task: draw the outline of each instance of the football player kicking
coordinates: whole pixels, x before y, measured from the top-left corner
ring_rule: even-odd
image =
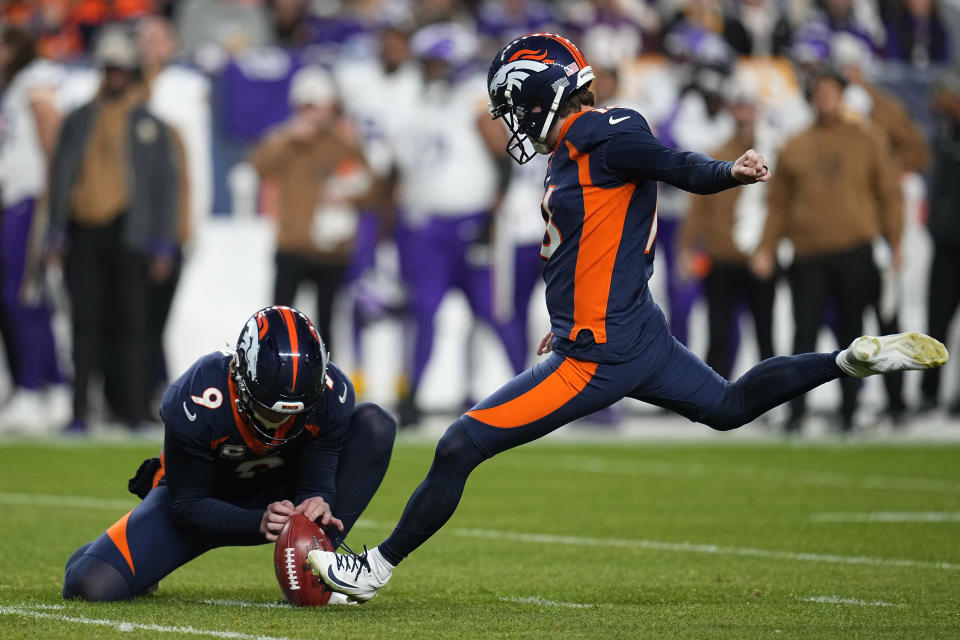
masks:
[[[166,391],[160,412],[166,429],[161,457],[144,462],[129,489],[144,498],[142,503],[107,529],[99,538],[78,548],[67,561],[62,595],[92,601],[115,601],[149,592],[167,574],[208,550],[224,546],[254,545],[274,541],[292,514],[301,513],[324,527],[336,549],[374,495],[388,467],[396,431],[396,421],[376,404],[355,405],[352,383],[330,362],[323,341],[308,318],[296,309],[277,305],[257,312],[245,323],[234,352],[215,352],[201,358]],[[346,598],[336,593],[329,603],[346,603]]]
[[[359,601],[369,600],[389,579],[394,568],[441,527],[455,511],[469,473],[485,459],[541,436],[627,396],[666,408],[721,431],[743,426],[777,405],[835,378],[941,366],[949,357],[943,345],[928,336],[912,333],[879,337],[861,336],[843,351],[770,358],[758,364],[735,382],[726,381],[672,337],[647,285],[653,267],[658,180],[694,193],[707,194],[744,184],[766,181],[770,175],[763,157],[751,149],[734,162],[720,162],[700,154],[673,150],[658,142],[640,113],[626,108],[595,108],[589,86],[594,74],[579,51],[570,41],[552,34],[530,34],[509,43],[494,59],[487,79],[492,117],[503,118],[513,135],[507,149],[518,163],[530,159],[525,139],[541,154],[553,153],[546,177],[542,211],[547,226],[541,251],[551,328],[537,352],[552,354],[499,389],[453,423],[439,441],[431,469],[410,499],[393,533],[377,547],[361,555],[313,551],[307,556],[314,570],[331,588]]]

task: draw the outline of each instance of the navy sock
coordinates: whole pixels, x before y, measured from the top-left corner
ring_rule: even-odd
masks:
[[[723,401],[710,416],[706,416],[702,421],[714,429],[729,430],[747,423],[773,408],[805,393],[814,388],[844,375],[836,362],[837,351],[833,353],[810,353],[791,356],[781,356],[767,359],[754,366],[729,387]]]
[[[351,418],[350,437],[341,451],[336,480],[337,492],[333,507],[334,513],[344,524],[344,532],[327,531],[334,548],[340,545],[372,498],[383,480],[390,460],[396,432],[396,421],[384,410],[374,403],[363,403],[356,407]]]
[[[380,552],[386,560],[395,566],[442,527],[456,510],[468,476],[486,457],[469,436],[462,419],[452,424],[438,443],[433,463],[426,477],[412,495],[394,531],[379,547]]]

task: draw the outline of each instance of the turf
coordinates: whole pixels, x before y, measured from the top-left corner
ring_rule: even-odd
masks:
[[[487,638],[573,637],[726,638],[960,638],[960,524],[955,516],[960,510],[960,446],[748,443],[714,444],[606,444],[538,443],[512,451],[482,465],[471,478],[461,507],[449,524],[397,570],[391,583],[369,605],[311,610],[247,605],[279,602],[281,597],[273,574],[271,546],[214,550],[163,580],[157,594],[129,602],[93,605],[59,599],[63,563],[73,549],[98,535],[136,500],[125,492],[126,481],[142,458],[155,452],[156,445],[83,443],[66,446],[12,442],[0,445],[0,638],[173,638],[177,637],[270,638],[478,637]],[[355,547],[380,541],[429,465],[433,449],[427,444],[399,443],[384,485],[348,541]],[[948,516],[929,522],[834,522],[817,513],[934,512]]]

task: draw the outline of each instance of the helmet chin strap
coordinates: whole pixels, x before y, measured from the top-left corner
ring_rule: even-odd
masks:
[[[564,90],[568,84],[557,82],[555,97],[547,115],[540,133],[537,138],[531,138],[531,142],[538,153],[548,154],[552,151],[546,146],[546,138],[549,132],[561,100]]]

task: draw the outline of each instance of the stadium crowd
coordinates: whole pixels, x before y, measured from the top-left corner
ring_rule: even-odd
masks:
[[[709,321],[708,363],[723,376],[731,376],[740,339],[738,317],[749,310],[761,358],[774,355],[774,284],[783,275],[793,295],[794,353],[812,351],[823,327],[843,346],[862,332],[865,312],[886,332],[897,332],[903,287],[929,287],[927,332],[945,342],[960,298],[960,137],[960,83],[949,19],[960,11],[932,0],[604,0],[459,2],[455,0],[181,0],[39,0],[3,2],[0,47],[0,194],[2,198],[0,332],[13,390],[0,409],[0,431],[30,433],[54,422],[82,434],[90,422],[89,381],[101,378],[108,413],[132,429],[155,421],[159,396],[168,380],[162,339],[182,267],[206,217],[252,210],[276,219],[275,263],[250,266],[274,271],[273,304],[290,304],[305,280],[317,287],[317,307],[309,313],[334,353],[345,341],[359,352],[364,325],[384,316],[404,323],[410,335],[405,375],[395,405],[402,426],[419,422],[418,389],[433,348],[437,310],[450,289],[462,290],[475,317],[492,328],[517,373],[533,355],[525,319],[540,271],[544,156],[517,167],[505,153],[506,132],[486,114],[485,64],[505,42],[530,31],[560,32],[579,43],[596,72],[597,103],[636,107],[666,144],[727,159],[752,146],[770,160],[774,178],[766,186],[695,197],[663,185],[659,192],[657,243],[665,273],[664,307],[674,336],[689,345],[689,315],[696,299],[705,298]],[[910,204],[902,185],[919,182],[934,255],[927,282],[902,282],[902,238]],[[924,373],[918,403],[909,408],[899,376],[886,376],[886,414],[894,424],[943,404],[960,416],[960,391],[940,388],[940,373]],[[65,293],[70,305],[69,359],[55,342],[51,311]],[[854,428],[860,383],[850,378],[843,386],[838,429]],[[354,307],[350,332],[331,327],[332,307],[341,301]],[[792,405],[784,428],[798,433],[807,414],[801,400]]]

